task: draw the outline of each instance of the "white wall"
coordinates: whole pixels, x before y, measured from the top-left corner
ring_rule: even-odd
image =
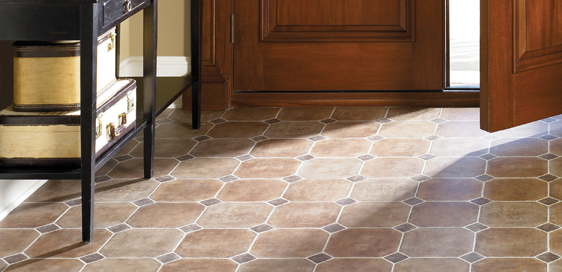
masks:
[[[46,180],[0,180],[0,221],[10,212],[20,204],[28,197],[46,182]]]

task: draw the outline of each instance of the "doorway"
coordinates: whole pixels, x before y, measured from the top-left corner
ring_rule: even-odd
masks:
[[[452,91],[479,91],[480,87],[480,0],[448,0],[447,7],[448,12],[447,17],[447,60],[448,65],[447,74],[447,90]]]

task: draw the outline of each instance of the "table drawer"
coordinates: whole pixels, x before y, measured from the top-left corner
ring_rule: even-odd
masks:
[[[150,0],[108,0],[103,5],[103,12],[104,16],[103,25],[104,27],[110,25],[121,18],[127,16],[136,9],[144,3]]]

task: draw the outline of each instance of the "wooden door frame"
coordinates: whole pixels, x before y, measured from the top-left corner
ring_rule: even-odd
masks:
[[[203,0],[203,37],[202,106],[203,110],[223,110],[229,107],[291,107],[314,106],[407,106],[430,107],[478,107],[480,103],[479,93],[473,92],[410,91],[386,92],[259,92],[237,92],[233,90],[233,45],[230,41],[231,30],[230,25],[230,17],[234,9],[234,0]],[[183,96],[184,109],[188,109],[192,99],[188,96]],[[443,0],[445,8],[448,0]],[[442,49],[445,50],[445,42]],[[444,7],[443,16],[446,12]],[[447,20],[443,20],[445,25]]]

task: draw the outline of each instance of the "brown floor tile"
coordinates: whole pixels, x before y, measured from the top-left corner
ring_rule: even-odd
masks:
[[[370,141],[362,139],[329,139],[323,141],[317,142],[311,150],[310,154],[316,157],[355,157],[363,155],[368,154],[372,144]]]
[[[383,107],[337,107],[333,114],[332,118],[339,120],[374,120],[379,119],[385,117],[386,111],[387,113],[387,108]]]
[[[167,116],[168,119],[176,121],[183,122],[191,123],[192,121],[192,115],[191,111],[187,110],[174,110],[171,114]],[[202,123],[210,121],[221,117],[224,113],[224,111],[202,111],[201,114],[201,119]]]
[[[255,142],[249,139],[209,139],[211,140],[204,141],[200,143],[189,153],[196,157],[235,157],[246,154],[251,150],[255,143]]]
[[[314,143],[305,139],[271,139],[264,141],[257,143],[250,153],[252,155],[256,157],[296,157],[308,153]]]
[[[3,261],[0,261],[0,271],[1,271],[9,265]]]
[[[368,258],[336,258],[327,262],[320,264],[316,270],[316,272],[338,272],[342,271],[365,272],[388,272],[392,271],[392,264],[387,261],[382,259]]]
[[[370,154],[381,157],[394,156],[417,156],[422,155],[429,152],[430,144],[429,140],[412,138],[408,139],[402,139],[399,138],[395,139],[384,139],[379,141],[375,141],[371,149]]]
[[[419,227],[463,227],[471,224],[477,222],[479,207],[475,204],[464,202],[425,202],[413,207],[409,222]]]
[[[95,202],[104,202],[127,201],[135,201],[147,197],[157,188],[159,183],[157,181],[153,180],[135,179],[137,180],[116,180],[108,181],[97,184],[96,188],[95,197]]]
[[[298,175],[305,178],[345,178],[357,175],[363,163],[361,160],[354,158],[317,158],[312,160],[304,162],[302,166],[299,170],[297,174]]]
[[[140,144],[139,141],[137,141],[136,139],[131,141],[122,148],[117,152],[118,153],[114,156],[117,157],[128,154]]]
[[[522,125],[512,128],[497,132],[494,133],[494,135],[499,137],[506,138],[516,138],[537,137],[548,133],[548,124],[541,122],[534,122],[528,124]]]
[[[327,245],[325,252],[335,257],[382,257],[397,251],[402,234],[395,230],[384,228],[378,228],[368,229],[361,228],[357,229],[349,229],[341,231],[332,235]]]
[[[114,235],[110,240],[100,251],[100,253],[107,257],[156,257],[173,251],[176,246],[181,240],[183,236],[183,232],[173,229],[133,229],[121,232]]]
[[[205,209],[204,205],[196,203],[157,203],[140,207],[126,223],[135,228],[176,228],[190,224],[195,222],[200,215]]]
[[[15,264],[6,269],[5,272],[28,272],[32,271],[51,272],[78,272],[83,268],[84,264],[80,261],[76,259],[33,259],[29,260]]]
[[[550,141],[550,153],[552,153],[559,156],[562,156],[562,138],[558,138],[560,139],[557,139]]]
[[[424,174],[433,177],[446,178],[450,178],[454,177],[458,178],[475,177],[484,174],[486,167],[486,161],[476,157],[437,157],[427,162],[424,172]]]
[[[0,241],[2,241],[2,246],[0,246],[0,258],[9,256],[14,255],[21,252],[31,244],[39,235],[37,231],[29,229],[0,229]],[[2,263],[0,262],[0,268]]]
[[[301,202],[292,202],[276,208],[273,212],[268,222],[271,226],[279,228],[318,228],[335,223],[342,207],[332,202],[317,202],[313,203]]]
[[[96,176],[107,175],[107,173],[115,167],[118,163],[118,161],[114,159],[110,159],[109,161],[96,172]],[[115,155],[116,158],[119,155]]]
[[[450,121],[445,123],[439,124],[439,125],[435,134],[444,137],[480,137],[488,135],[489,133],[480,129],[479,121]]]
[[[131,203],[95,203],[94,208],[94,228],[105,228],[125,222],[129,217],[138,207]],[[56,223],[58,225],[63,228],[81,228],[82,224],[82,209],[81,204],[70,208]]]
[[[562,225],[562,202],[560,202],[551,206],[550,207],[550,213],[549,211],[550,218],[550,222],[558,225]]]
[[[556,198],[560,200],[562,200],[562,179],[558,179],[553,181],[550,183],[550,196]]]
[[[432,120],[440,117],[441,112],[441,108],[414,108],[406,107],[404,108],[389,108],[386,118],[394,120]]]
[[[548,183],[542,180],[533,178],[528,178],[524,179],[497,179],[486,182],[484,190],[484,197],[497,201],[521,201],[538,200],[548,196]]]
[[[206,134],[213,138],[249,138],[257,136],[262,135],[264,131],[268,128],[269,124],[262,122],[228,122],[219,124],[214,127]]]
[[[483,183],[474,179],[432,179],[420,183],[419,189],[417,193],[417,197],[427,201],[466,201],[480,197],[482,193]]]
[[[421,272],[470,272],[470,265],[466,262],[460,259],[448,258],[413,258],[399,263],[395,267],[394,272],[414,272],[412,271]]]
[[[80,272],[114,272],[117,268],[121,272],[156,272],[160,267],[160,263],[153,259],[103,259],[103,260],[86,265],[86,267]]]
[[[397,121],[389,123],[383,125],[379,133],[380,136],[391,138],[399,137],[416,138],[426,137],[434,134],[437,125],[431,122],[427,121]]]
[[[260,235],[255,242],[250,252],[259,258],[279,258],[302,257],[307,257],[322,252],[323,249],[329,236],[328,233],[318,229],[277,229],[260,234]]]
[[[418,187],[418,183],[410,179],[372,179],[359,182],[356,183],[351,194],[351,198],[361,201],[387,201],[385,202],[402,201],[414,197],[415,194]]]
[[[515,138],[501,138],[491,142],[491,148],[490,153],[500,156],[537,156],[543,154],[548,153],[548,141],[538,138],[525,138],[521,139]]]
[[[471,138],[463,137],[461,138],[442,138],[437,140],[433,142],[430,153],[437,156],[477,156],[488,153],[488,149],[489,143],[487,140],[480,138]]]
[[[420,159],[416,158],[376,158],[367,162],[366,162],[361,171],[361,174],[367,177],[376,178],[401,177],[412,177],[421,174],[424,165],[424,161]]]
[[[257,234],[249,230],[241,229],[205,229],[188,234],[175,251],[179,255],[183,257],[222,258],[228,258],[247,252]]]
[[[263,134],[270,138],[306,138],[320,134],[324,128],[324,124],[319,122],[280,122],[270,126],[268,130]]]
[[[0,221],[0,228],[34,228],[52,223],[68,209],[67,205],[60,203],[23,203],[8,214],[5,218]]]
[[[345,207],[338,221],[341,224],[349,228],[366,227],[393,227],[407,222],[411,207],[401,202],[359,202]]]
[[[135,158],[137,159],[133,159],[121,162],[107,174],[114,179],[125,179],[144,178],[144,169],[143,167],[144,159],[140,158]],[[158,177],[167,175],[179,164],[178,160],[172,159],[154,158],[154,172],[153,176]]]
[[[264,203],[221,203],[207,208],[207,209],[197,221],[199,225],[205,228],[249,228],[264,223],[267,219],[274,207]]]
[[[490,271],[499,272],[525,272],[529,271],[538,272],[547,272],[547,265],[539,260],[530,258],[489,258],[473,264],[472,268],[472,272],[492,272]]]
[[[281,109],[279,108],[231,108],[221,117],[226,120],[235,121],[262,121],[271,119],[276,117]]]
[[[283,197],[291,201],[335,201],[346,197],[349,193],[352,187],[352,183],[350,181],[342,179],[306,179],[291,183],[291,184],[285,193]]]
[[[219,190],[223,187],[224,183],[218,180],[212,179],[193,180],[193,179],[185,180],[187,179],[179,179],[162,184],[151,196],[151,198],[156,201],[167,202],[177,202],[200,201],[212,198],[216,195]]]
[[[93,235],[95,238],[89,243],[82,243],[82,231],[79,229],[63,229],[45,234],[38,238],[25,252],[30,258],[46,258],[50,257],[65,258],[76,258],[94,253],[102,247],[111,236],[111,232],[104,229],[98,229],[94,230]]]
[[[478,108],[444,108],[442,112],[441,118],[447,120],[466,120],[479,121],[480,119],[480,109]]]
[[[177,122],[172,122],[159,125],[157,129],[156,128],[155,138],[192,138],[204,135],[212,129],[214,124],[203,122],[199,130],[193,130],[191,123]]]
[[[530,257],[538,255],[546,251],[547,249],[547,234],[537,229],[525,228],[491,228],[478,233],[477,235],[476,242],[475,251],[487,257]]]
[[[534,227],[542,225],[548,221],[548,207],[539,203],[525,202],[493,202],[482,207],[479,221],[484,224],[492,228],[511,227]]]
[[[339,122],[333,123],[327,125],[321,135],[328,137],[333,138],[364,138],[376,135],[380,128],[380,124],[373,122],[343,122]]]
[[[49,180],[36,191],[29,197],[24,202],[63,202],[80,197],[81,195],[81,182],[78,180]]]
[[[550,161],[550,167],[549,165],[550,173],[557,176],[562,177],[562,157],[554,160]]]
[[[281,197],[288,185],[285,181],[278,179],[249,179],[247,180],[237,180],[226,184],[217,197],[218,198],[224,201],[240,202],[241,201],[269,201]]]
[[[180,163],[178,167],[170,174],[177,178],[217,178],[229,175],[233,173],[240,163],[241,162],[233,158],[197,158],[189,160]]]
[[[538,177],[548,173],[548,163],[546,160],[536,157],[499,157],[488,162],[488,168],[487,173],[495,177]]]
[[[550,126],[550,134],[552,134],[559,137],[562,137],[562,121],[559,120],[561,119],[558,119],[559,121],[551,123]]]
[[[223,259],[183,259],[167,264],[165,264],[159,272],[233,272],[237,269],[237,264],[231,260]]]
[[[419,228],[405,234],[400,250],[400,252],[412,257],[459,257],[468,253],[472,250],[474,239],[474,234],[466,229],[456,228]]]
[[[197,142],[191,139],[155,139],[155,157],[175,157],[187,154],[197,143]],[[140,144],[129,154],[135,157],[143,157],[143,153],[144,145]]]
[[[239,272],[298,272],[310,272],[314,271],[315,265],[311,262],[305,259],[258,259],[258,260],[248,263],[242,265],[238,271]]]
[[[560,260],[554,262],[549,265],[549,271],[552,272],[562,272],[562,259],[558,259]]]
[[[243,178],[279,178],[289,176],[295,174],[299,166],[301,165],[301,161],[291,158],[258,158],[243,162],[234,174],[238,177]]]
[[[562,254],[562,229],[559,229],[555,231],[550,233],[549,246],[551,251],[559,255]]]
[[[301,108],[297,107],[289,107],[287,108],[282,108],[277,117],[277,118],[286,121],[304,121],[321,120],[329,118],[334,110],[334,107],[305,107]]]

